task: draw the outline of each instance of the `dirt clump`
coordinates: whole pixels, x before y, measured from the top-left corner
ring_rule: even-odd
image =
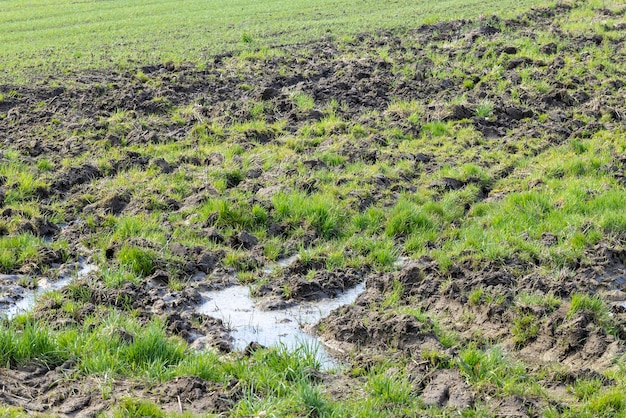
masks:
[[[453,409],[462,410],[472,407],[474,400],[471,389],[457,370],[442,370],[433,377],[423,390],[421,396],[422,401],[427,405],[434,405],[440,407],[448,407]]]
[[[224,413],[230,410],[234,404],[242,395],[236,380],[230,381],[225,388],[217,387],[209,382],[197,377],[179,377],[170,381],[163,383],[152,388],[147,391],[148,396],[154,396],[156,401],[161,405],[164,410],[178,413],[182,410],[183,412],[200,413]]]
[[[359,305],[358,299],[356,305],[348,306],[335,311],[327,318],[321,321],[321,336],[325,344],[332,349],[341,353],[364,352],[375,352],[379,353],[398,350],[406,354],[416,352],[425,346],[429,349],[436,348],[442,348],[432,330],[432,324],[419,322],[415,317],[408,315],[390,315],[378,312],[372,312],[367,308]]]

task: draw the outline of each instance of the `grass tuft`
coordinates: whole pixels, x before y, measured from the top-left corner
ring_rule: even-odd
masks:
[[[142,276],[147,276],[154,272],[157,255],[153,250],[128,245],[124,245],[117,254],[117,258],[121,265],[130,269],[134,274]]]

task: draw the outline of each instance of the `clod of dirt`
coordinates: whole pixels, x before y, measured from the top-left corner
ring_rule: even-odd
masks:
[[[263,174],[263,170],[262,169],[257,167],[258,168],[253,168],[247,171],[246,176],[251,179],[258,179]]]
[[[61,249],[56,249],[45,247],[41,247],[43,248],[38,249],[38,254],[40,258],[42,265],[49,266],[53,266],[61,263],[65,260],[66,256],[65,252]]]
[[[262,345],[256,342],[250,342],[245,348],[243,351],[243,355],[246,357],[249,357],[253,355],[257,351],[265,348],[267,348]]]
[[[546,232],[541,235],[541,240],[542,244],[549,247],[554,245],[558,243],[558,238],[555,234],[549,233]]]
[[[617,31],[624,30],[626,29],[626,22],[618,22],[614,24],[613,23],[612,29]]]
[[[519,396],[510,396],[502,399],[495,399],[490,402],[490,408],[492,411],[496,411],[497,416],[510,417],[532,417],[539,416],[532,411],[539,410],[538,406],[538,402],[530,399],[526,399]]]
[[[441,179],[433,182],[429,186],[429,188],[441,190],[441,191],[458,190],[464,187],[465,183],[459,180],[449,177],[445,177]]]
[[[567,90],[559,90],[547,94],[542,98],[543,102],[550,106],[569,107],[575,104],[574,98],[569,94]]]
[[[173,255],[180,257],[184,257],[187,255],[188,249],[186,246],[179,243],[174,243],[170,246],[170,250]]]
[[[157,158],[152,161],[152,164],[160,169],[161,173],[165,174],[169,174],[173,172],[174,171],[176,167],[168,163],[165,159],[161,158]]]
[[[222,320],[195,313],[182,315],[177,312],[169,314],[166,318],[166,323],[168,332],[178,335],[187,341],[192,349],[199,350],[205,350],[211,348],[216,348],[222,352],[229,352],[233,350],[232,339],[229,335],[227,327]]]
[[[449,115],[445,116],[444,120],[454,121],[472,118],[476,114],[473,110],[463,105],[454,105],[450,111]]]
[[[552,55],[557,53],[557,44],[553,42],[551,42],[541,46],[540,50],[541,54]]]
[[[200,271],[207,274],[214,270],[218,265],[220,261],[223,257],[223,252],[203,251],[196,260],[196,268]]]
[[[533,61],[529,58],[525,57],[517,57],[519,58],[514,58],[510,60],[506,66],[507,71],[508,70],[513,70],[523,66],[532,65]]]
[[[504,54],[513,55],[517,53],[518,52],[518,48],[514,46],[509,45],[502,48],[501,51]]]
[[[56,225],[50,221],[46,219],[38,217],[31,221],[27,221],[19,225],[17,229],[18,232],[26,233],[30,233],[37,236],[44,237],[50,237],[56,235],[60,232],[60,228]]]
[[[513,120],[520,120],[532,117],[533,115],[533,111],[529,109],[524,109],[519,107],[513,106],[507,106],[502,109],[502,112],[499,112],[500,114],[503,113],[509,118]]]
[[[244,230],[240,232],[232,238],[231,243],[233,247],[243,248],[248,250],[253,248],[254,246],[258,244],[258,240],[256,237]]]
[[[433,324],[428,321],[422,323],[413,316],[404,314],[390,316],[381,312],[373,312],[364,306],[356,305],[351,305],[335,311],[320,323],[320,334],[325,344],[341,353],[348,353],[357,351],[375,353],[387,352],[391,349],[403,352],[419,352],[421,348],[435,349],[444,349],[431,331]],[[362,295],[357,302],[362,299],[366,295]]]
[[[200,191],[187,197],[183,202],[181,206],[181,210],[185,210],[188,209],[193,208],[204,203],[213,197],[218,195],[217,189],[209,188],[204,191]]]
[[[146,278],[146,282],[153,286],[158,287],[162,287],[167,286],[171,279],[169,273],[162,270],[156,270],[153,274]]]
[[[95,211],[100,210],[105,214],[109,214],[118,215],[124,210],[129,203],[131,197],[129,193],[116,193],[97,202],[86,206],[82,211],[86,214],[94,213]]]
[[[189,248],[183,245],[175,243],[170,248],[172,254],[183,259],[181,266],[180,266],[186,275],[191,276],[196,276],[197,273],[201,273],[208,274],[215,270],[219,265],[225,254],[224,250],[212,251],[206,249],[206,248],[199,246]]]
[[[281,95],[281,91],[277,89],[270,87],[268,87],[263,90],[262,89],[261,96],[260,94],[261,99],[265,101],[273,99]]]
[[[64,193],[68,191],[74,186],[87,183],[102,176],[102,174],[100,170],[92,165],[88,164],[84,164],[83,166],[77,167],[70,167],[67,171],[60,174],[51,186],[51,190],[56,190],[60,193]]]
[[[225,243],[225,238],[220,234],[216,228],[211,227],[204,230],[204,235],[211,241],[217,244],[221,244]]]
[[[473,30],[472,30],[465,35],[465,39],[470,42],[475,42],[479,37],[491,36],[496,34],[500,32],[500,29],[490,26],[482,26]]]
[[[424,404],[431,406],[444,407],[448,407],[460,410],[466,409],[472,406],[474,401],[474,397],[470,387],[457,370],[443,370],[435,375],[435,376],[425,388],[422,393],[421,397]]]
[[[575,384],[578,380],[599,380],[605,385],[613,383],[613,379],[608,378],[602,374],[594,370],[587,368],[583,368],[581,369],[568,371],[560,376],[556,376],[557,380],[565,384],[571,385]]]
[[[291,191],[291,189],[282,185],[274,185],[259,189],[256,193],[256,196],[261,200],[270,200],[275,195],[281,192],[287,193]]]
[[[230,410],[235,402],[242,396],[242,392],[238,387],[236,379],[229,382],[226,388],[222,388],[198,377],[178,377],[170,381],[161,384],[149,390],[147,394],[156,396],[158,402],[162,405],[165,410],[179,412],[189,412],[198,414],[215,413],[219,414],[224,413]]]
[[[274,305],[278,300],[309,301],[314,301],[326,298],[332,298],[364,281],[365,271],[348,268],[331,271],[325,270],[325,263],[321,260],[311,260],[303,261],[294,257],[287,259],[291,262],[281,272],[279,277],[274,277],[272,283],[259,286],[254,292],[255,296],[272,299]],[[316,270],[312,277],[305,277],[311,270]],[[273,268],[266,272],[272,274]]]

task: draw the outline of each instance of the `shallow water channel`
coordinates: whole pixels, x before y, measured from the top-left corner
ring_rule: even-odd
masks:
[[[234,286],[221,290],[201,293],[206,301],[198,307],[198,312],[220,319],[231,329],[235,349],[242,350],[251,342],[256,342],[265,346],[276,346],[282,344],[289,350],[293,350],[303,345],[316,349],[318,359],[324,368],[337,367],[338,363],[319,341],[317,337],[306,332],[303,328],[307,325],[312,325],[324,318],[333,310],[347,304],[354,302],[358,295],[365,290],[365,281],[334,298],[323,299],[319,301],[302,303],[280,310],[265,311],[256,307],[254,301],[250,296],[250,289],[245,286]]]
[[[80,278],[85,276],[96,269],[96,265],[88,263],[83,260],[71,266],[65,266],[62,271],[58,280],[52,281],[44,277],[37,280],[37,287],[31,289],[21,286],[20,282],[28,277],[21,275],[0,275],[0,281],[11,284],[3,286],[3,294],[0,298],[0,317],[10,319],[21,313],[28,311],[34,306],[37,297],[42,294],[49,291],[58,290],[69,284],[75,278]]]

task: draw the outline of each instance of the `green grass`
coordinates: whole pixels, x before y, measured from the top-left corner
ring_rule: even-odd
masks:
[[[291,193],[280,193],[274,196],[273,201],[276,219],[297,223],[306,221],[305,227],[309,225],[314,228],[324,238],[329,239],[341,236],[344,232],[347,221],[347,212],[344,208],[345,204],[334,197],[329,195],[319,194],[308,196],[301,192],[293,192]]]
[[[510,333],[512,334],[514,343],[519,347],[523,346],[536,337],[538,333],[540,324],[537,318],[531,314],[522,314],[515,318],[513,322],[513,326]]]
[[[19,233],[6,236],[0,236],[0,272],[9,273],[26,264],[30,264],[39,268],[46,267],[39,265],[42,258],[41,251],[47,248],[56,249],[63,251],[66,246],[66,242],[62,240],[52,243],[47,243],[40,237],[34,236],[30,233]]]
[[[419,205],[406,199],[400,199],[391,210],[385,231],[388,236],[406,236],[418,231],[427,231],[434,228],[433,222],[429,218],[420,208]]]
[[[619,332],[619,325],[615,324],[608,306],[602,298],[598,296],[593,296],[586,294],[579,294],[577,293],[572,296],[570,303],[570,308],[568,312],[568,318],[574,318],[575,316],[583,314],[589,316],[596,325],[605,328],[607,332],[615,334],[614,333]]]
[[[155,268],[155,263],[157,256],[155,252],[151,250],[138,247],[125,245],[120,250],[117,257],[121,265],[129,269],[134,273],[138,275],[146,276],[152,273]]]
[[[336,0],[324,0],[288,2],[283,0],[263,1],[187,1],[184,8],[177,2],[169,0],[130,3],[119,0],[104,2],[74,2],[67,0],[44,1],[28,0],[10,0],[0,3],[0,46],[0,69],[4,74],[0,82],[22,81],[48,73],[58,74],[63,72],[106,67],[135,67],[135,63],[192,62],[203,65],[210,60],[211,55],[231,50],[255,48],[259,44],[268,46],[309,41],[330,35],[338,37],[350,36],[366,28],[385,28],[417,26],[422,22],[464,17],[473,17],[486,13],[510,13],[514,10],[542,2],[535,0],[524,0],[520,2],[480,1],[476,0],[461,2],[457,0],[419,4],[406,0],[391,4],[370,0],[360,3],[348,3]]]
[[[411,396],[412,388],[409,382],[401,376],[390,374],[386,372],[381,372],[370,375],[366,386],[369,393],[376,396],[382,404],[406,404],[411,402]]]
[[[17,407],[4,406],[0,406],[0,416],[2,416],[8,418],[22,418],[30,416],[21,408]]]
[[[0,176],[6,177],[6,183],[15,185],[7,191],[5,199],[5,204],[19,203],[36,198],[38,195],[43,194],[48,190],[48,184],[38,175],[36,170],[46,171],[46,164],[37,167],[37,170],[21,161],[19,152],[7,148],[4,152],[4,157],[0,163]]]
[[[63,361],[68,356],[59,351],[55,343],[54,338],[46,327],[31,320],[27,320],[22,323],[18,323],[4,324],[0,325],[0,364],[6,367],[13,365],[19,365],[36,360],[45,364],[55,365]]]
[[[54,330],[45,324],[35,321],[28,317],[18,319],[9,324],[0,324],[0,344],[2,348],[0,360],[4,365],[29,363],[36,361],[54,366],[71,357],[78,359],[81,372],[88,374],[111,373],[115,375],[144,375],[152,377],[159,377],[169,368],[178,364],[184,359],[185,347],[181,341],[169,338],[165,335],[162,324],[156,321],[143,326],[131,317],[113,314],[103,318],[94,318],[86,324],[84,329],[68,328],[61,331]],[[116,332],[121,329],[133,336],[132,341],[122,340]]]
[[[515,361],[511,357],[504,354],[497,348],[492,348],[485,350],[481,350],[471,345],[459,353],[458,363],[460,369],[469,382],[477,386],[492,385],[499,391],[506,394],[513,394],[520,390],[525,386],[526,380],[533,379],[527,373],[523,364]]]
[[[156,405],[151,402],[147,401],[130,398],[127,398],[120,401],[116,407],[113,416],[115,418],[142,418],[146,417],[155,418],[165,418],[167,414]]]

